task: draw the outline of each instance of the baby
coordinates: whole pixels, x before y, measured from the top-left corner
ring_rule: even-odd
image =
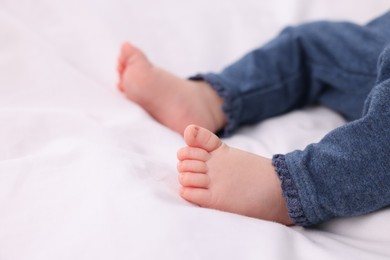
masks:
[[[294,224],[304,226],[314,225],[336,217],[363,215],[390,205],[390,29],[390,11],[364,26],[346,22],[315,22],[287,28],[267,44],[251,52],[219,73],[199,74],[186,81],[150,63],[142,51],[128,43],[123,44],[118,63],[119,80],[118,87],[128,98],[141,106],[160,123],[183,135],[187,146],[177,152],[180,188],[180,196],[197,205],[277,222],[287,225]],[[231,135],[240,125],[251,124],[312,104],[318,104],[331,108],[345,117],[349,123],[329,133],[319,143],[309,145],[303,150],[267,158],[227,146],[215,133],[222,137]]]

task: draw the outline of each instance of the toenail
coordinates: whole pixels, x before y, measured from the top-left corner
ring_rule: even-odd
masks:
[[[194,138],[196,138],[200,129],[197,125],[196,127],[195,125],[193,134]]]

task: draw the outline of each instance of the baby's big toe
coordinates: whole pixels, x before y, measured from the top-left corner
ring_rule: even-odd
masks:
[[[196,125],[190,125],[185,129],[184,134],[184,139],[188,146],[195,147],[203,149],[209,152],[211,152],[215,150],[221,146],[222,145],[222,141],[214,134],[210,131],[206,129]]]

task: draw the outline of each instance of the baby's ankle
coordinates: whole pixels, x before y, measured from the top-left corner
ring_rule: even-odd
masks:
[[[208,82],[204,81],[200,81],[195,83],[199,85],[199,87],[203,89],[208,100],[207,104],[209,107],[209,109],[213,119],[213,124],[215,125],[213,129],[208,129],[214,132],[216,132],[224,127],[227,123],[227,118],[222,108],[224,101],[223,97],[221,97],[218,93]]]

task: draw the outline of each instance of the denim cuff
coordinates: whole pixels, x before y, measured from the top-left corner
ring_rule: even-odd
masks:
[[[198,74],[194,76],[189,77],[189,80],[200,81],[205,81],[216,91],[219,96],[223,98],[224,102],[222,106],[222,110],[227,118],[227,124],[221,130],[216,133],[219,137],[229,137],[235,132],[239,125],[238,118],[241,108],[239,104],[239,100],[233,96],[236,96],[229,92],[229,88],[226,88],[217,75],[210,73],[207,74]]]
[[[288,210],[288,214],[295,224],[301,226],[308,226],[312,225],[305,215],[302,204],[300,200],[297,188],[294,182],[288,169],[287,164],[285,160],[285,155],[278,154],[273,156],[272,163],[281,181],[281,185],[283,193],[283,196],[286,202]]]

